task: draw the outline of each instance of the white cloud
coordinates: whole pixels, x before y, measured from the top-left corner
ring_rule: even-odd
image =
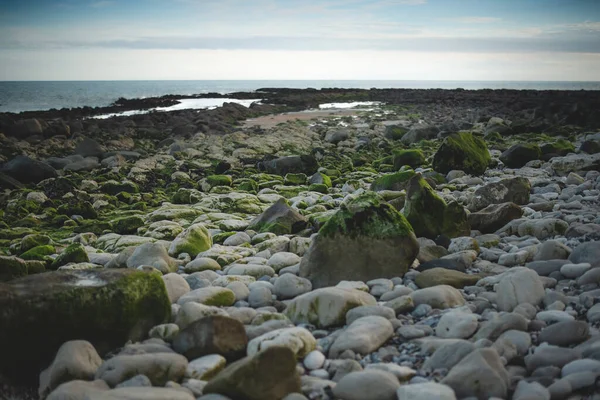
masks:
[[[468,24],[486,24],[493,23],[501,21],[501,18],[490,17],[486,17],[468,16],[466,17],[465,17],[450,19],[452,21]]]

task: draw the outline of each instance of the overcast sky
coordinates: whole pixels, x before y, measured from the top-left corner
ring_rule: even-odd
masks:
[[[0,80],[102,80],[125,79],[387,79],[410,80],[547,80],[600,81],[600,0],[137,0],[0,0]]]

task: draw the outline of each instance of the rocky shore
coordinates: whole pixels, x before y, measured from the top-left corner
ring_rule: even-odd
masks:
[[[600,113],[600,92],[419,90],[272,89],[226,95],[238,99],[263,99],[249,107],[230,103],[216,109],[157,112],[102,120],[90,118],[101,114],[174,105],[180,97],[118,101],[112,107],[0,114],[0,398],[66,400],[152,399],[253,400],[287,399],[398,400],[513,399],[517,400],[600,399]],[[313,119],[277,116],[279,124],[252,125],[255,119],[318,108],[321,103],[374,100],[380,104],[342,115],[315,113]]]

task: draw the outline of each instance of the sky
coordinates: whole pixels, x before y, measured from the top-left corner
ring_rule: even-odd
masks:
[[[600,0],[136,0],[0,0],[0,80],[23,80],[242,79],[461,80],[600,81]]]

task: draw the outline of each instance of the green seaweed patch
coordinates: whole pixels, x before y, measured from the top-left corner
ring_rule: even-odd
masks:
[[[374,192],[366,192],[342,204],[340,208],[322,227],[319,231],[319,234],[325,237],[333,237],[337,235],[341,235],[354,238],[359,237],[366,237],[379,239],[383,239],[400,236],[405,236],[413,232],[413,228],[402,214],[401,214]]]
[[[425,164],[426,162],[425,156],[423,152],[419,149],[406,149],[402,150],[393,150],[393,164],[395,169],[398,170],[404,166],[408,165],[412,168],[416,168]]]
[[[56,253],[55,247],[51,245],[41,245],[36,247],[32,248],[25,252],[20,255],[20,258],[24,260],[35,260],[52,263],[53,259],[50,256]]]

